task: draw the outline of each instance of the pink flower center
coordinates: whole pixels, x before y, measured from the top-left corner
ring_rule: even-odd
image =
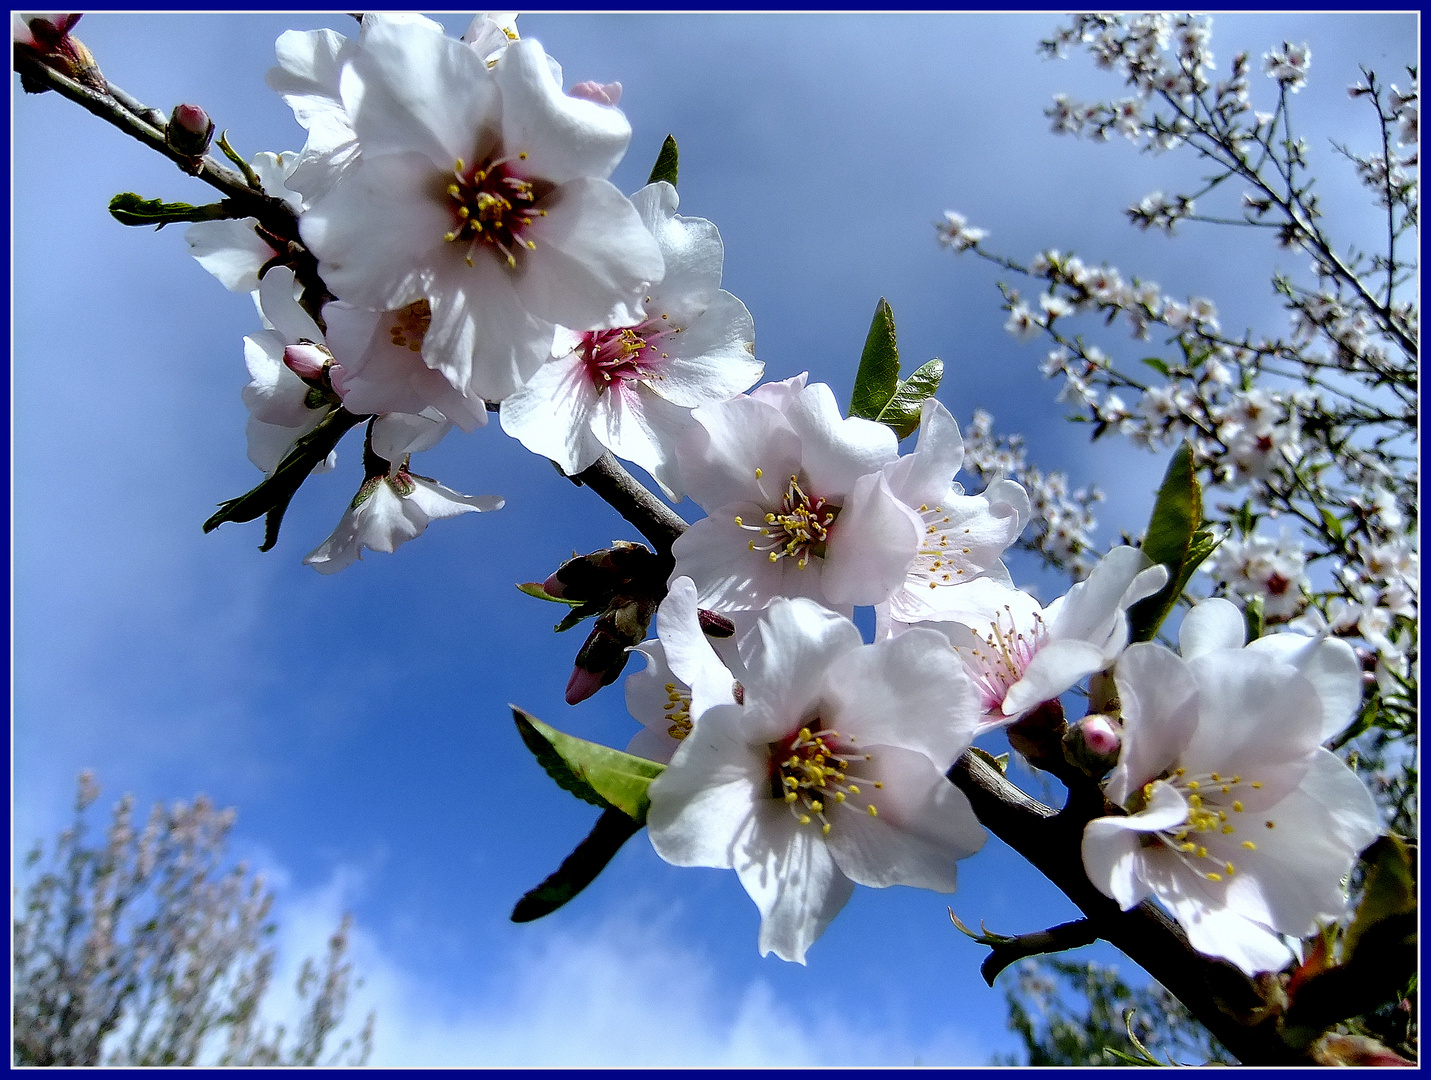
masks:
[[[586,364],[589,375],[599,392],[603,392],[614,382],[646,379],[657,371],[666,355],[660,351],[660,340],[676,330],[657,330],[652,319],[637,326],[588,332],[583,335],[578,351]]]
[[[809,495],[801,487],[797,476],[792,475],[786,491],[777,508],[764,514],[764,525],[748,524],[739,515],[734,519],[737,526],[758,533],[761,539],[749,541],[749,550],[764,552],[773,564],[783,557],[793,558],[798,568],[804,570],[812,557],[821,558],[825,556],[831,528],[841,509],[823,497]],[[763,470],[757,469],[754,474],[758,483],[763,477]]]
[[[864,811],[871,817],[877,816],[876,806],[863,796],[859,784],[868,784],[879,790],[883,783],[849,775],[851,762],[872,760],[871,755],[856,753],[842,746],[835,731],[822,729],[818,718],[786,738],[769,744],[771,796],[786,803],[800,825],[808,825],[818,818],[823,834],[828,834],[832,828],[827,816],[838,805],[856,806],[846,801],[852,796],[864,804]],[[853,746],[855,740],[847,737],[842,741]]]
[[[1035,614],[1033,626],[1028,632],[1021,631],[1015,624],[1011,609],[1006,605],[1008,626],[1004,626],[1003,615],[996,617],[990,633],[983,638],[984,648],[957,649],[981,693],[983,710],[987,713],[999,712],[1010,688],[1021,679],[1032,660],[1047,638],[1047,631],[1041,615]]]
[[[457,224],[444,237],[446,241],[468,245],[466,262],[472,266],[475,252],[485,245],[510,267],[516,267],[516,251],[535,249],[536,243],[522,234],[540,216],[546,216],[546,211],[533,208],[541,195],[534,181],[514,175],[508,168],[511,158],[491,159],[469,171],[460,157],[454,164],[454,180],[446,186],[446,193]],[[525,160],[526,153],[516,155],[516,160]]]

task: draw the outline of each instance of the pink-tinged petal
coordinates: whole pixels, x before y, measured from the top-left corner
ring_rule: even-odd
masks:
[[[452,427],[451,422],[413,414],[389,413],[378,417],[372,426],[371,445],[374,453],[385,460],[396,463],[409,454],[422,452],[435,447]]]
[[[674,214],[679,202],[676,189],[663,180],[639,189],[630,199],[640,218],[659,246],[665,261],[665,275],[658,290],[653,289],[651,315],[658,318],[664,315],[677,325],[686,326],[713,303],[720,288],[724,255],[723,244],[714,223],[702,218],[684,217]]]
[[[696,426],[689,409],[671,404],[639,382],[618,381],[606,393],[606,409],[594,418],[593,426],[597,436],[616,456],[638,464],[654,478],[669,499],[677,503],[684,497],[675,457],[675,447],[688,431]]]
[[[247,293],[259,289],[258,270],[277,254],[256,232],[257,219],[244,218],[193,223],[186,232],[185,237],[191,253],[198,263],[231,291]]]
[[[858,884],[874,887],[903,885],[946,893],[954,892],[957,884],[956,860],[971,856],[981,849],[987,837],[966,798],[925,755],[900,746],[872,745],[864,748],[872,760],[858,764],[861,774],[884,785],[878,789],[861,787],[860,795],[826,813],[832,827],[826,839],[841,871]],[[873,804],[878,816],[869,815],[864,806]]]
[[[1136,789],[1178,764],[1198,725],[1199,709],[1198,685],[1186,662],[1164,647],[1150,643],[1133,644],[1122,654],[1115,672],[1115,682],[1122,708],[1124,727],[1122,753],[1107,785],[1108,799],[1122,805]]]
[[[830,715],[823,716],[827,726],[858,740],[858,746],[877,743],[897,745],[920,753],[945,772],[973,739],[981,715],[980,696],[942,635],[924,628],[913,628],[901,636],[858,650],[831,666],[825,675],[823,696],[831,704]]]
[[[914,451],[886,467],[891,488],[898,497],[912,506],[940,503],[950,489],[951,480],[961,467],[964,455],[964,447],[957,423],[945,407],[934,399],[926,399],[922,409],[917,443]]]
[[[362,414],[401,413],[418,414],[431,407],[468,432],[486,424],[488,416],[484,401],[479,396],[461,394],[443,374],[426,366],[420,351],[414,352],[408,343],[394,344],[393,329],[404,329],[408,319],[401,313],[371,311],[336,301],[324,307],[328,345],[342,371],[333,377],[334,386],[349,411]]]
[[[530,174],[560,185],[579,177],[607,178],[622,158],[632,135],[629,122],[619,109],[564,95],[539,42],[529,38],[510,44],[492,71],[501,92],[503,150],[507,154],[526,153],[525,167]]]
[[[269,270],[260,283],[259,290],[260,309],[265,317],[287,344],[305,341],[320,343],[325,339],[311,316],[301,307],[295,296],[295,275],[289,267],[278,266]]]
[[[242,399],[256,419],[262,423],[300,430],[299,434],[313,428],[322,416],[324,411],[310,409],[304,404],[309,387],[281,362],[286,344],[273,332],[264,332],[244,338],[245,361],[251,379],[242,392]]]
[[[804,964],[806,952],[851,897],[854,883],[839,870],[829,849],[815,829],[797,826],[784,807],[768,800],[771,805],[762,809],[764,818],[779,816],[768,828],[742,838],[744,843],[738,846],[736,868],[742,884],[762,914],[759,947],[762,956],[773,952],[783,960]]]
[[[423,343],[423,361],[442,374],[460,392],[490,401],[503,401],[533,376],[549,356],[554,327],[529,313],[515,295],[509,278],[493,259],[477,259],[474,266],[450,265],[436,278],[430,298],[431,321]]]
[[[843,418],[830,386],[817,382],[806,387],[790,403],[785,414],[791,426],[800,437],[803,449],[802,462],[813,491],[823,497],[837,501],[850,492],[860,477],[879,470],[898,457],[897,439],[893,431],[885,425],[855,417]]]
[[[808,371],[786,380],[762,384],[750,392],[750,397],[768,404],[784,413],[805,388],[808,381]]]
[[[1298,669],[1315,687],[1323,705],[1323,725],[1319,736],[1323,742],[1335,737],[1348,727],[1356,717],[1362,700],[1362,669],[1350,644],[1338,638],[1310,639],[1298,634],[1280,633],[1260,638],[1246,647],[1253,652],[1270,655]]]
[[[1179,630],[1179,650],[1184,659],[1189,660],[1216,649],[1241,648],[1246,641],[1246,629],[1242,612],[1231,602],[1221,598],[1209,598],[1200,602],[1185,615]]]
[[[605,449],[591,428],[607,407],[607,401],[596,391],[585,363],[579,356],[570,355],[544,364],[522,388],[503,400],[500,415],[502,429],[533,452],[554,460],[568,475],[574,475],[593,464]]]
[[[1230,841],[1254,843],[1254,850],[1235,850],[1236,873],[1229,879],[1227,903],[1233,910],[1283,933],[1303,938],[1319,925],[1343,916],[1347,901],[1342,885],[1360,852],[1383,831],[1373,798],[1361,780],[1332,752],[1319,748],[1297,790],[1275,805],[1264,809],[1239,826]]]
[[[659,248],[624,195],[605,179],[577,178],[560,185],[535,205],[546,213],[522,233],[523,239],[536,246],[521,257],[512,281],[525,306],[536,316],[564,326],[591,329],[636,325],[644,316],[643,300],[652,283],[661,280],[664,265]]]
[[[848,659],[863,646],[862,636],[852,622],[808,599],[776,599],[762,615],[758,627],[760,647],[751,652],[743,679],[745,722],[753,738],[776,739],[792,733],[811,718],[806,712],[821,699],[825,672]]]
[[[658,609],[658,632],[664,659],[673,675],[691,689],[693,720],[715,705],[735,705],[734,679],[700,627],[695,585],[688,577],[678,577],[671,582],[667,595]]]
[[[1227,771],[1263,783],[1263,788],[1244,797],[1243,802],[1265,804],[1288,793],[1301,780],[1305,761],[1321,742],[1322,706],[1313,684],[1293,669],[1267,655],[1241,650],[1220,650],[1187,662],[1200,690],[1199,724],[1179,762],[1192,774]]]
[[[1114,548],[1095,566],[1088,579],[1074,586],[1066,596],[1049,606],[1050,634],[1057,638],[1074,638],[1089,642],[1108,652],[1110,643],[1118,637],[1120,628],[1126,637],[1126,620],[1121,611],[1134,600],[1128,598],[1137,583],[1140,590],[1157,579],[1158,573],[1149,559],[1139,549],[1123,546]],[[1158,585],[1142,595],[1149,595],[1162,585]],[[1150,577],[1141,577],[1142,573],[1151,569]],[[1161,574],[1166,581],[1166,569]]]
[[[459,493],[436,482],[414,475],[414,490],[402,500],[409,508],[414,508],[429,521],[448,518],[471,512],[495,511],[502,508],[506,502],[502,497],[489,495],[470,496]],[[408,517],[414,516],[409,509]],[[422,528],[427,524],[423,521]]]
[[[665,338],[660,345],[663,356],[661,367],[645,380],[652,390],[676,405],[692,408],[728,400],[752,386],[764,372],[764,364],[754,357],[754,323],[744,304],[727,292],[720,291],[704,311],[677,334]],[[661,311],[653,309],[651,316],[658,319]]]
[[[778,505],[791,475],[798,474],[801,462],[800,440],[778,409],[752,398],[737,398],[727,402],[699,408],[692,415],[699,425],[686,434],[677,445],[677,462],[685,491],[707,512],[738,502],[750,502],[772,509]],[[749,520],[759,522],[766,510],[762,510]]]
[[[491,149],[490,129],[496,124],[501,106],[499,93],[489,70],[470,48],[423,23],[377,19],[363,27],[361,45],[341,74],[339,87],[343,103],[365,156],[420,153],[442,170],[451,170],[458,159],[470,166]],[[485,128],[488,146],[479,146]]]
[[[846,503],[830,531],[822,582],[825,594],[833,604],[861,606],[881,603],[902,586],[918,550],[921,524],[917,515],[893,495],[883,473],[868,473],[855,483]]]
[[[1124,817],[1105,817],[1089,822],[1085,829],[1081,849],[1086,873],[1096,888],[1128,910],[1146,898],[1153,888],[1143,855],[1143,835],[1178,826],[1187,817],[1188,807],[1182,795],[1170,785],[1159,783],[1154,786],[1148,806],[1140,813]]]
[[[1049,641],[1035,653],[1019,680],[1010,688],[1004,698],[1002,709],[1005,717],[1012,717],[1031,709],[1043,702],[1055,699],[1087,676],[1103,668],[1106,661],[1102,651],[1088,642],[1070,639]]]
[[[653,848],[662,859],[677,866],[735,867],[739,842],[755,823],[759,804],[774,802],[769,796],[768,750],[749,747],[740,729],[741,707],[731,706],[710,710],[702,719],[701,727],[681,742],[667,769],[652,782],[649,792],[651,802],[647,822]]]
[[[340,299],[365,307],[396,311],[422,297],[428,282],[427,266],[451,226],[452,216],[440,198],[442,177],[427,158],[417,153],[371,157],[366,154],[347,169],[342,181],[315,203],[299,222],[302,238],[319,259],[322,278]]]

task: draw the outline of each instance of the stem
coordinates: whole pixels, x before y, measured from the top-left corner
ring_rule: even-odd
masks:
[[[1228,963],[1202,955],[1191,947],[1179,925],[1148,900],[1126,913],[1094,887],[1085,873],[1081,855],[1082,830],[1088,821],[1103,814],[1103,797],[1095,784],[1071,787],[1068,804],[1057,812],[1029,797],[993,767],[967,751],[950,771],[950,778],[968,797],[980,821],[1056,884],[1086,915],[1098,935],[1116,946],[1172,993],[1244,1064],[1269,1065],[1308,1064],[1305,1057],[1282,1042],[1274,1018],[1265,1015],[1266,1004],[1253,980]]]
[[[669,555],[673,543],[688,527],[686,522],[626,471],[610,453],[605,453],[593,465],[570,478],[575,484],[587,486],[612,506],[653,544],[658,555]]]

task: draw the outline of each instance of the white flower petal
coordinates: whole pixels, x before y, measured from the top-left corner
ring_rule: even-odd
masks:
[[[896,495],[911,506],[940,503],[949,490],[951,481],[963,463],[964,447],[957,423],[945,407],[933,398],[928,398],[922,407],[916,450],[885,467],[892,489]]]
[[[884,475],[876,472],[867,474],[856,481],[845,505],[830,531],[822,579],[824,593],[834,605],[871,605],[883,602],[902,586],[919,547],[920,521],[913,511],[894,496]]]
[[[592,429],[593,423],[609,407],[596,390],[584,359],[575,353],[559,359],[550,360],[540,368],[522,388],[503,400],[499,416],[503,429],[533,452],[551,458],[569,475],[574,475],[592,465],[606,449]]]
[[[860,477],[879,470],[898,456],[896,435],[886,425],[855,417],[843,418],[830,386],[822,383],[807,385],[791,402],[785,413],[788,421],[801,440],[803,469],[815,493],[823,497],[838,501],[848,494]]]
[[[1140,642],[1129,647],[1121,656],[1114,676],[1122,711],[1124,730],[1119,761],[1108,781],[1107,798],[1121,806],[1135,790],[1177,764],[1194,734],[1199,718],[1198,685],[1186,662],[1163,646]]]
[[[675,456],[675,447],[689,430],[696,426],[689,409],[674,405],[649,389],[643,382],[620,381],[607,392],[606,408],[593,419],[593,427],[599,439],[617,456],[640,465],[656,480],[668,498],[676,503],[683,498]]]
[[[766,732],[757,726],[770,721],[769,738],[784,736],[812,718],[805,715],[821,695],[825,672],[864,644],[861,635],[852,622],[807,599],[776,599],[765,612],[758,626],[760,646],[747,661],[744,679],[746,724],[753,731]]]
[[[436,279],[430,297],[431,321],[423,343],[423,361],[444,375],[458,391],[490,401],[503,401],[534,375],[548,357],[554,327],[530,314],[516,297],[509,278],[493,259],[476,259],[474,267],[452,266]]]
[[[666,596],[658,610],[658,632],[665,660],[672,674],[691,690],[693,720],[713,706],[735,704],[733,676],[717,654],[700,626],[695,585],[689,578],[679,577],[671,582]]]
[[[230,291],[247,293],[259,289],[258,270],[277,253],[256,233],[257,220],[252,218],[198,222],[191,224],[184,235],[192,255],[203,268],[214,276]]]
[[[1337,736],[1351,724],[1359,710],[1362,698],[1362,673],[1361,666],[1350,644],[1338,638],[1309,639],[1298,634],[1280,633],[1266,636],[1249,644],[1247,648],[1258,653],[1266,653],[1298,669],[1315,687],[1323,705],[1323,724],[1320,735],[1324,742]]]
[[[762,957],[772,951],[783,960],[804,964],[806,952],[848,901],[855,884],[838,869],[832,853],[815,829],[798,827],[789,817],[783,835],[760,838],[740,848],[736,868],[742,884],[763,915],[758,943]],[[784,808],[766,813],[785,814]]]
[[[769,404],[746,396],[715,405],[705,406],[695,410],[692,417],[700,424],[679,441],[676,451],[680,475],[687,494],[709,513],[729,504],[748,502],[775,507],[791,475],[797,474],[801,464],[801,443],[781,412]]]
[[[765,365],[753,356],[754,331],[752,318],[743,304],[728,292],[720,291],[708,307],[692,322],[683,327],[681,333],[664,339],[660,347],[670,359],[646,381],[653,391],[675,404],[691,408],[728,400],[748,388],[760,378]],[[659,317],[660,311],[652,310],[653,317]]]
[[[1246,628],[1242,612],[1230,601],[1220,598],[1208,598],[1198,603],[1185,615],[1179,630],[1179,650],[1184,659],[1190,660],[1209,651],[1226,648],[1241,648],[1246,642]]]
[[[1031,709],[1045,701],[1053,700],[1087,676],[1102,669],[1106,662],[1104,654],[1099,648],[1085,641],[1067,639],[1050,641],[1035,653],[1019,680],[1009,688],[1002,705],[1005,717],[1012,717]]]

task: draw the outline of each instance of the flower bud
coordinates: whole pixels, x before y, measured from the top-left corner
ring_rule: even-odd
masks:
[[[543,590],[547,595],[557,599],[561,599],[565,597],[565,586],[555,572],[544,581],[542,586]]]
[[[72,37],[70,31],[81,17],[81,13],[31,13],[13,12],[12,17],[12,42],[54,70],[92,89],[108,94],[108,85],[89,50],[79,39]],[[22,87],[29,93],[40,93],[50,88],[46,84],[30,78],[21,70]]]
[[[321,381],[326,366],[331,360],[331,354],[323,347],[310,342],[301,342],[286,346],[283,356],[283,363],[300,378],[309,383]]]
[[[591,101],[601,105],[616,106],[622,96],[622,85],[618,82],[603,84],[592,81],[585,81],[571,87],[568,92],[569,96],[580,99]]]
[[[1006,731],[1010,746],[1033,766],[1056,774],[1064,764],[1061,741],[1067,729],[1062,704],[1057,698],[1042,703],[1009,726]]]
[[[1117,721],[1106,715],[1094,713],[1086,716],[1071,726],[1063,738],[1063,750],[1066,759],[1093,778],[1102,777],[1116,765],[1121,748],[1121,728]]]
[[[589,671],[578,665],[574,667],[565,690],[565,699],[568,705],[575,705],[593,695],[605,684],[601,674]]]
[[[182,104],[174,108],[165,130],[166,143],[177,152],[191,158],[201,158],[208,149],[214,130],[214,124],[205,111],[196,105]]]

